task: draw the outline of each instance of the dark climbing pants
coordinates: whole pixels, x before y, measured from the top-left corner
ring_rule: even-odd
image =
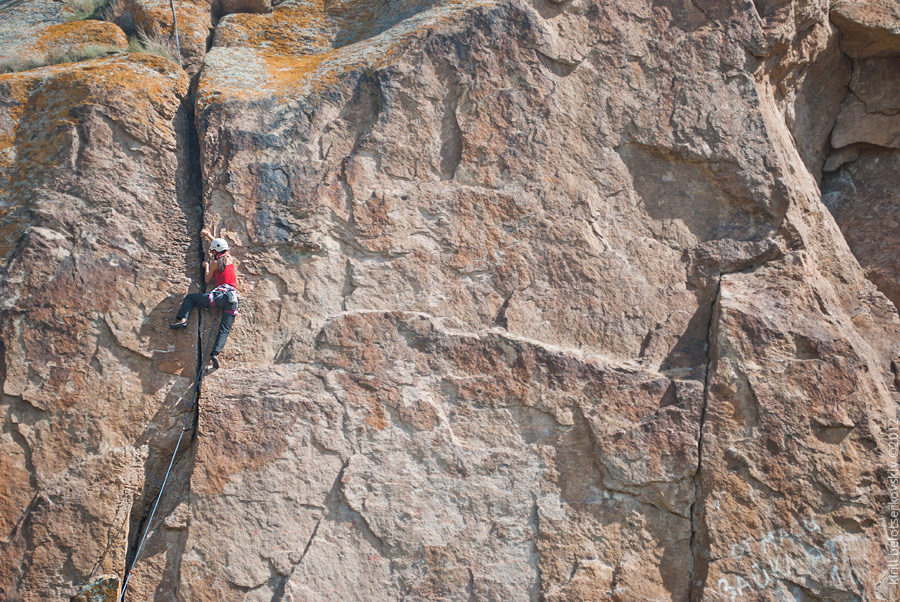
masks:
[[[209,298],[209,293],[194,293],[186,296],[176,317],[177,320],[187,318],[193,308],[198,307],[202,309],[210,309]],[[218,355],[224,347],[235,319],[235,315],[223,311],[221,320],[216,338],[212,350],[212,355]],[[227,299],[227,295],[215,295],[214,300],[216,308],[227,310],[233,309]]]

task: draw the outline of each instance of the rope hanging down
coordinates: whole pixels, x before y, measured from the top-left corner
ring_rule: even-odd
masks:
[[[214,320],[210,329],[210,333],[205,344],[201,349],[199,368],[195,379],[193,399],[187,412],[171,459],[164,477],[162,485],[155,501],[149,517],[146,522],[146,527],[129,568],[126,573],[121,592],[118,602],[123,602],[130,577],[137,562],[147,536],[150,531],[151,524],[162,496],[185,432],[189,430],[187,425],[199,400],[200,393],[201,377],[203,369],[204,349],[208,350],[216,324],[216,320]]]
[[[174,28],[174,32],[176,48],[176,52],[179,66],[183,69],[181,57],[179,38],[177,18],[174,4],[174,0],[170,0],[170,5],[173,17]]]

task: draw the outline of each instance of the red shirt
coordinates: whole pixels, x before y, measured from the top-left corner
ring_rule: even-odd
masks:
[[[224,271],[217,270],[214,274],[215,282],[217,287],[223,284],[228,284],[236,288],[236,276],[234,266],[235,265],[232,264],[226,265]]]

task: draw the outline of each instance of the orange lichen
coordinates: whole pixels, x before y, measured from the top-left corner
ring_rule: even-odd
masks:
[[[331,49],[323,0],[316,0],[304,6],[295,5],[279,7],[271,14],[231,14],[223,24],[216,31],[215,45],[221,47],[241,47],[257,49],[267,54],[283,56],[302,56]]]
[[[161,34],[170,35],[174,33],[172,14],[168,3],[153,5],[142,2],[132,2],[128,9],[134,25],[146,34],[153,35]],[[210,10],[208,5],[183,2],[178,2],[175,7],[180,33],[182,37],[188,30],[200,28],[205,36],[207,29],[211,24]]]
[[[117,26],[111,23],[101,21],[87,20],[85,21],[74,21],[51,26],[42,31],[40,36],[30,49],[33,53],[44,54],[91,44],[104,45],[124,50],[129,44],[123,31]]]
[[[158,56],[134,53],[76,63],[66,63],[25,72],[0,76],[0,86],[7,100],[14,99],[6,108],[14,130],[0,132],[0,258],[6,257],[22,229],[21,216],[43,175],[55,173],[70,156],[80,117],[75,109],[88,105],[102,106],[109,118],[120,123],[133,138],[153,147],[164,148],[172,144],[171,123],[181,99],[187,92],[189,80],[186,74],[170,62]]]
[[[0,123],[7,123],[11,125],[10,130],[0,130],[0,173],[11,164],[14,155],[13,148],[16,132],[16,127],[23,112],[28,96],[36,83],[35,79],[17,74],[2,74],[0,78],[0,94],[6,99],[0,111],[5,110],[7,119],[0,120]],[[0,188],[0,195],[4,190]]]
[[[316,70],[325,59],[329,58],[332,53],[323,53],[314,55],[299,57],[267,56],[265,61],[268,80],[272,82],[278,87],[294,84],[303,79]]]
[[[215,104],[249,101],[260,98],[291,99],[320,93],[336,84],[351,70],[381,69],[395,61],[416,40],[421,40],[424,32],[457,20],[462,13],[476,7],[494,4],[493,0],[451,0],[443,2],[424,0],[402,6],[403,11],[398,13],[396,3],[389,0],[304,0],[280,5],[270,14],[232,14],[219,23],[214,42],[214,52],[208,59],[205,74],[200,83],[197,106],[201,112]]]
[[[2,265],[15,244],[22,230],[22,225],[18,216],[20,207],[9,191],[12,170],[15,164],[16,152],[15,143],[19,124],[29,96],[40,80],[25,74],[0,74],[0,94],[6,99],[1,109],[6,111],[6,119],[1,119],[0,123],[9,124],[9,129],[0,131],[0,265]]]

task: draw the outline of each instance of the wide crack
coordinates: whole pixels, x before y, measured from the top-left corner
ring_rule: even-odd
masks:
[[[185,472],[190,475],[192,466],[181,466],[185,455],[192,452],[196,439],[202,390],[204,358],[208,353],[211,337],[204,337],[204,313],[201,312],[197,322],[196,336],[197,340],[196,364],[194,368],[195,378],[186,394],[179,401],[179,405],[188,399],[189,403],[179,437],[168,466],[171,472],[166,480],[161,481],[159,492],[151,498],[145,495],[140,505],[140,519],[135,518],[136,511],[132,511],[131,525],[136,525],[128,538],[129,542],[123,579],[126,585],[131,572],[140,565],[142,545],[150,542],[159,534],[152,531],[159,528],[170,514],[186,497],[187,493],[162,507],[170,511],[151,516],[156,508],[160,506],[163,496],[172,486],[173,477]],[[195,121],[195,99],[199,75],[192,78],[188,93],[182,100],[181,121],[176,116],[176,127],[182,147],[178,155],[180,189],[178,193],[184,200],[179,202],[194,203],[197,230],[195,238],[198,263],[202,264],[205,258],[200,232],[204,226],[205,212],[203,203],[199,137]],[[166,572],[177,572],[178,563],[187,541],[186,533],[174,545],[163,543],[167,550]],[[189,429],[188,445],[184,446],[183,437]],[[209,328],[214,333],[216,323],[214,319]],[[177,587],[177,582],[172,584],[173,592]],[[206,286],[201,276],[201,288]],[[145,477],[145,488],[150,479]],[[123,591],[120,599],[125,600]]]

